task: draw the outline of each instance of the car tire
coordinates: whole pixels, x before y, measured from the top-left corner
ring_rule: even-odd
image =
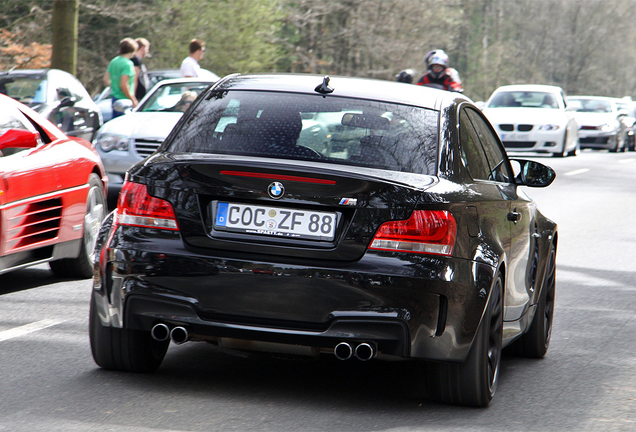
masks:
[[[543,286],[532,323],[529,329],[515,344],[516,351],[522,356],[530,358],[540,358],[544,357],[548,350],[551,336],[554,308],[556,280],[556,249],[553,243],[550,247]]]
[[[84,233],[79,254],[76,258],[66,258],[50,262],[49,265],[54,274],[58,276],[65,277],[90,278],[93,274],[94,249],[101,224],[106,214],[106,204],[102,182],[97,174],[92,173],[89,177],[89,190],[87,196],[86,210],[83,227]]]
[[[578,156],[580,152],[580,144],[577,138],[577,142],[576,145],[574,149],[568,153],[568,156],[573,156],[571,157]]]
[[[561,158],[566,156],[568,154],[566,149],[568,140],[567,131],[564,135],[563,143],[562,148],[561,150],[553,153],[552,154],[553,157],[557,157]]]
[[[441,362],[429,364],[428,375],[428,388],[430,398],[436,402],[476,407],[485,407],[490,403],[497,389],[501,361],[502,349],[503,323],[503,281],[501,275],[498,275],[492,287],[488,305],[468,355],[463,363]]]
[[[609,149],[610,152],[615,153],[619,152],[619,140],[617,135],[615,138],[615,142],[613,148]]]
[[[160,342],[152,339],[150,332],[120,328],[115,328],[103,325],[97,311],[96,300],[96,294],[93,294],[90,305],[89,320],[89,336],[92,354],[97,365],[104,369],[111,370],[131,372],[149,373],[157,370],[165,357],[169,344],[169,340]]]

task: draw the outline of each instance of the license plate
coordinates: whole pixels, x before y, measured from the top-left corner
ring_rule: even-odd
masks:
[[[214,228],[218,230],[261,235],[325,241],[334,241],[337,216],[336,212],[323,212],[300,209],[291,209],[265,206],[251,205],[223,202],[219,202],[217,206]]]

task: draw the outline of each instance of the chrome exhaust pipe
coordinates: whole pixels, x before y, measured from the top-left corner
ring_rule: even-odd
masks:
[[[353,354],[353,349],[352,347],[349,343],[344,342],[338,343],[334,349],[334,356],[340,360],[347,360],[351,358]]]
[[[361,343],[356,347],[355,352],[355,357],[361,361],[367,361],[372,359],[375,355],[375,348],[371,344],[367,343]]]
[[[188,341],[189,339],[189,334],[186,328],[179,326],[174,328],[173,328],[170,333],[170,337],[172,341],[176,344],[182,344]]]
[[[153,339],[160,342],[165,341],[170,338],[170,330],[169,328],[166,324],[160,323],[152,327],[151,331],[151,335]]]

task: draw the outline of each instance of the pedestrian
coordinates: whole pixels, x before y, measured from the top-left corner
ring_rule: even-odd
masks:
[[[198,62],[203,58],[205,50],[205,42],[198,39],[192,39],[189,45],[189,49],[190,55],[183,60],[180,69],[182,77],[199,77],[201,74],[201,69]]]
[[[131,59],[135,68],[135,96],[138,101],[142,99],[150,88],[150,82],[148,76],[147,69],[143,62],[144,57],[150,57],[150,44],[148,40],[144,38],[137,38],[136,41],[138,45],[138,48],[134,55]]]
[[[414,82],[413,81],[415,77],[415,71],[412,69],[405,69],[401,71],[396,75],[396,81],[398,82],[409,83],[409,84]]]
[[[122,115],[124,112],[115,110],[115,101],[123,99],[130,99],[133,107],[137,106],[138,101],[134,93],[135,83],[134,85],[135,73],[134,65],[131,59],[137,49],[137,44],[135,40],[131,38],[126,38],[120,41],[119,50],[119,55],[112,59],[104,76],[104,81],[105,85],[110,85],[113,105],[113,118]]]

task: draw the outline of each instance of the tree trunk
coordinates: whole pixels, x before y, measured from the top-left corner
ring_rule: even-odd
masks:
[[[78,26],[79,6],[79,0],[55,0],[53,9],[52,20],[52,55],[51,68],[60,69],[76,75],[77,59]]]

